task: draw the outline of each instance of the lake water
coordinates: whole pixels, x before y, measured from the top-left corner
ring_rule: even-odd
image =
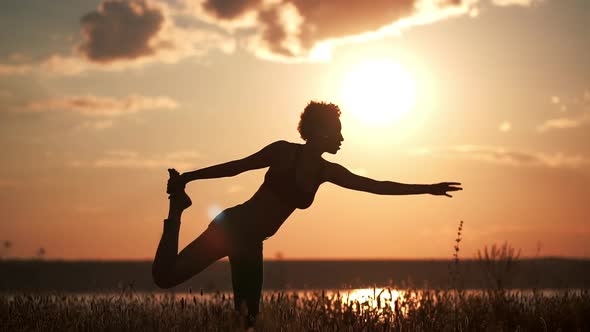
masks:
[[[420,290],[407,290],[375,287],[375,288],[342,289],[328,290],[297,290],[275,291],[264,291],[262,303],[267,302],[280,297],[287,298],[300,303],[306,300],[310,300],[325,299],[333,302],[336,301],[345,306],[350,305],[382,309],[388,307],[394,310],[396,305],[396,301],[402,302],[405,300],[420,300],[424,291]],[[128,293],[131,299],[135,296],[148,296],[153,297],[157,300],[196,301],[212,301],[233,300],[233,293],[229,292],[188,292],[184,293],[158,292],[156,293]],[[507,295],[513,295],[526,298],[536,296],[550,297],[564,295],[566,292],[570,294],[580,294],[583,290],[577,289],[541,289],[537,290],[527,289],[514,289],[505,291]],[[480,290],[464,290],[464,296],[477,295],[484,295],[486,291]],[[113,293],[111,294],[85,294],[88,296],[111,296],[115,295],[121,298],[121,293]],[[456,296],[455,292],[447,292],[446,295],[451,297]]]
[[[306,302],[323,301],[334,305],[351,306],[354,312],[361,309],[395,310],[398,302],[419,301],[425,292],[421,290],[407,290],[375,287],[371,288],[324,290],[307,290],[263,291],[262,305],[281,299],[290,301],[302,305]],[[173,301],[202,302],[215,302],[226,301],[231,304],[234,295],[230,292],[144,292],[124,291],[126,292],[84,293],[55,293],[51,296],[58,298],[68,297],[81,299],[90,306],[91,301],[101,299],[131,301],[158,301],[168,302]],[[566,293],[573,294],[580,293],[584,290],[574,289],[544,289],[538,290],[524,289],[506,290],[507,294],[525,298],[537,295],[547,297],[559,296]],[[465,290],[463,295],[485,295],[483,290]],[[456,292],[445,292],[435,296],[452,297],[456,296]],[[433,291],[429,291],[429,296],[434,295]],[[12,295],[3,295],[10,299]]]

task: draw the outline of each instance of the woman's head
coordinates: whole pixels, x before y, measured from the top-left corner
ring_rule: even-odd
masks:
[[[338,106],[332,103],[310,101],[301,114],[298,129],[302,139],[308,142],[319,143],[326,147],[326,152],[336,153],[343,139],[341,132],[340,116],[341,112]]]

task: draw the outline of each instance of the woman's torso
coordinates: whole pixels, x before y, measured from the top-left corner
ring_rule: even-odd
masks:
[[[306,159],[303,153],[303,145],[285,142],[278,154],[271,162],[263,183],[252,197],[244,203],[226,210],[217,218],[224,220],[227,226],[242,233],[263,239],[273,235],[296,208],[305,209],[311,205],[315,197],[316,192],[323,181],[323,170],[325,162],[322,158],[315,162]]]

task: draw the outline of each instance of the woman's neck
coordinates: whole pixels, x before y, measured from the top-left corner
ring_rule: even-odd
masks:
[[[302,152],[306,159],[312,160],[315,161],[320,160],[322,155],[325,151],[322,150],[320,146],[317,145],[310,142],[306,142],[303,146],[302,148]]]

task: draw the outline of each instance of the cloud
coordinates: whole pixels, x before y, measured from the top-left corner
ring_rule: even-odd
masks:
[[[150,97],[138,95],[130,95],[122,98],[102,97],[90,95],[84,96],[67,96],[59,98],[52,98],[30,102],[19,111],[23,112],[71,111],[89,116],[102,117],[115,117],[127,114],[131,114],[149,110],[169,110],[178,108],[178,103],[172,99],[164,96]],[[108,123],[102,123],[101,126],[108,126]]]
[[[238,44],[262,59],[286,62],[312,62],[329,60],[333,48],[338,45],[362,42],[399,34],[405,29],[463,15],[478,16],[480,0],[375,0],[371,1],[345,0],[231,0],[104,0],[97,9],[86,14],[81,19],[82,42],[75,46],[72,54],[57,54],[38,63],[14,65],[0,64],[0,75],[42,73],[73,75],[92,70],[123,70],[141,67],[148,63],[175,63],[186,58],[208,54],[212,49],[232,53]],[[502,6],[515,5],[529,5],[538,1],[494,0],[494,4]],[[200,29],[190,28],[187,22],[195,23]]]
[[[564,129],[571,129],[580,127],[584,125],[590,124],[590,113],[587,112],[582,114],[566,117],[555,118],[547,120],[537,127],[537,131],[542,132],[553,130]]]
[[[260,6],[264,2],[261,0],[236,0],[232,1],[220,0],[205,0],[202,4],[203,9],[207,12],[215,16],[216,18],[228,20],[237,18],[241,16],[245,13],[253,10]]]
[[[165,18],[163,12],[158,8],[151,5],[146,1],[139,0],[135,1],[119,1],[107,0],[100,4],[97,10],[84,15],[81,19],[82,31],[85,40],[76,48],[89,60],[95,62],[109,62],[121,59],[132,59],[155,54],[158,48],[167,46],[154,42],[164,25]]]
[[[535,3],[541,2],[541,0],[492,0],[492,4],[499,6],[513,6],[513,5],[526,7],[530,6]]]
[[[9,75],[21,75],[30,73],[33,70],[34,66],[29,64],[0,64],[0,76]]]
[[[123,1],[119,0],[105,0],[96,10],[85,15],[81,18],[82,32],[84,39],[75,49],[90,62],[104,64],[117,62],[160,61],[170,63],[174,63],[185,57],[204,54],[214,47],[227,51],[233,51],[233,40],[216,32],[194,29],[181,28],[176,25],[171,17],[168,5],[164,2],[159,2],[144,0]]]
[[[211,0],[177,0],[184,13],[190,13],[199,20],[214,24],[241,38],[247,36],[244,43],[247,48],[259,57],[271,60],[290,62],[315,61],[329,60],[333,46],[381,38],[398,34],[403,30],[414,26],[433,23],[448,18],[464,15],[477,16],[479,0],[406,0],[402,1],[380,0],[369,1],[347,0],[324,0],[320,1],[298,0],[239,0],[233,1]],[[502,6],[517,5],[524,6],[537,2],[532,0],[522,1],[497,0],[493,3]]]
[[[248,46],[261,58],[283,61],[312,61],[329,59],[333,47],[342,44],[358,42],[399,34],[401,30],[417,25],[431,23],[449,17],[468,13],[476,1],[399,1],[379,0],[368,2],[352,0],[307,1],[303,0],[289,0],[261,7],[258,12],[257,34],[249,39]]]
[[[148,156],[141,156],[138,152],[127,150],[112,150],[106,152],[103,156],[94,160],[75,160],[68,162],[68,166],[72,167],[91,168],[104,168],[127,169],[143,169],[166,168],[173,167],[179,169],[190,169],[202,157],[199,153],[192,151],[181,151],[164,154],[160,154]]]
[[[265,0],[236,0],[230,1],[220,0],[216,1],[200,0],[173,0],[173,3],[170,7],[173,14],[180,17],[191,18],[195,18],[199,21],[207,23],[211,25],[220,27],[223,30],[230,32],[236,32],[237,29],[248,29],[257,26],[257,20],[258,10]]]
[[[225,52],[232,52],[235,47],[234,38],[218,31],[190,28],[180,28],[172,19],[169,7],[166,2],[153,0],[104,0],[97,9],[82,16],[81,21],[82,42],[76,45],[70,54],[54,54],[36,63],[16,64],[0,64],[0,75],[21,75],[35,73],[65,75],[76,75],[93,70],[121,71],[131,68],[141,68],[148,63],[176,63],[185,58],[202,56],[215,49]]]
[[[542,133],[553,130],[571,129],[581,127],[590,124],[590,91],[585,90],[581,95],[569,98],[565,97],[553,96],[550,99],[552,104],[557,110],[562,115],[546,120],[537,127],[537,131]]]
[[[100,66],[89,63],[82,58],[72,55],[66,56],[54,54],[36,63],[16,64],[0,64],[0,76],[15,75],[26,75],[34,73],[54,75],[75,75],[92,70],[96,70],[101,68]],[[110,69],[118,69],[120,68],[112,67]]]
[[[412,151],[411,154],[421,156],[429,155],[436,156],[462,157],[468,159],[517,167],[539,167],[562,168],[578,168],[590,166],[590,157],[579,154],[575,155],[567,155],[563,153],[556,153],[550,154],[546,153],[532,152],[512,150],[501,147],[470,145],[459,145],[453,147],[436,149],[422,148]]]

